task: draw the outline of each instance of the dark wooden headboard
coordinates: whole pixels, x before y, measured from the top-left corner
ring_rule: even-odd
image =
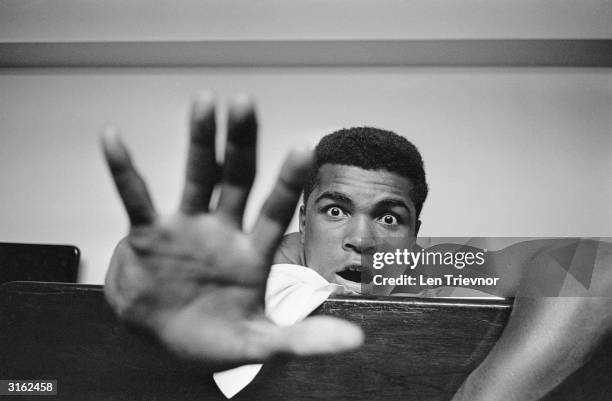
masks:
[[[510,300],[455,300],[408,298],[388,298],[370,299],[345,297],[327,300],[315,313],[340,316],[360,324],[366,333],[366,345],[358,351],[330,356],[299,359],[280,359],[266,364],[253,382],[233,399],[238,400],[371,400],[375,399],[438,400],[449,399],[472,369],[483,359],[499,337],[511,311]],[[118,321],[104,300],[101,286],[67,284],[13,282],[0,286],[0,379],[58,379],[59,400],[225,400],[208,375],[169,354],[153,340],[126,327]],[[612,346],[609,341],[590,363],[547,398],[565,400],[609,400],[612,393],[610,354]]]

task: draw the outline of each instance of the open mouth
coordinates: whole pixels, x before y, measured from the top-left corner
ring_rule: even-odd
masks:
[[[363,284],[367,284],[372,282],[373,276],[367,267],[360,265],[348,265],[344,270],[337,273],[337,275],[346,280],[357,283]]]

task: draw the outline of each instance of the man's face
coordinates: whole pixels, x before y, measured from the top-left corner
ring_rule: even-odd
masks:
[[[394,239],[394,244],[407,248],[412,248],[415,242],[418,227],[415,207],[410,197],[410,193],[413,186],[410,180],[397,174],[382,170],[366,170],[358,167],[334,164],[325,164],[318,170],[317,183],[306,201],[305,209],[300,209],[300,230],[306,265],[319,273],[330,282],[340,284],[356,292],[362,292],[358,277],[345,272],[357,269],[363,269],[364,261],[362,257],[370,257],[374,252],[381,251],[379,242],[390,238]]]

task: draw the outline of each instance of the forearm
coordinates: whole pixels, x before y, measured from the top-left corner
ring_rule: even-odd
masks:
[[[510,320],[502,336],[491,352],[481,364],[468,378],[453,399],[458,400],[534,400],[541,398],[557,386],[588,359],[593,351],[610,332],[612,305],[609,298],[560,297],[558,298],[517,298]]]
[[[612,329],[612,246],[609,242],[582,240],[571,255],[566,254],[561,258],[546,249],[524,267],[512,314],[503,334],[489,355],[469,377],[456,395],[454,400],[526,400],[539,399],[552,390],[583,364]],[[584,272],[591,272],[586,281]],[[545,297],[553,293],[557,296]]]

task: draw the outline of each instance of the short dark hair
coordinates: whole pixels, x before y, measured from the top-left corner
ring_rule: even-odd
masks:
[[[414,186],[410,194],[418,218],[428,192],[423,161],[420,153],[416,147],[405,138],[393,132],[371,127],[355,127],[337,131],[323,137],[315,148],[315,160],[304,187],[304,204],[315,186],[319,169],[325,164],[336,164],[353,166],[368,170],[383,169],[409,179]]]

